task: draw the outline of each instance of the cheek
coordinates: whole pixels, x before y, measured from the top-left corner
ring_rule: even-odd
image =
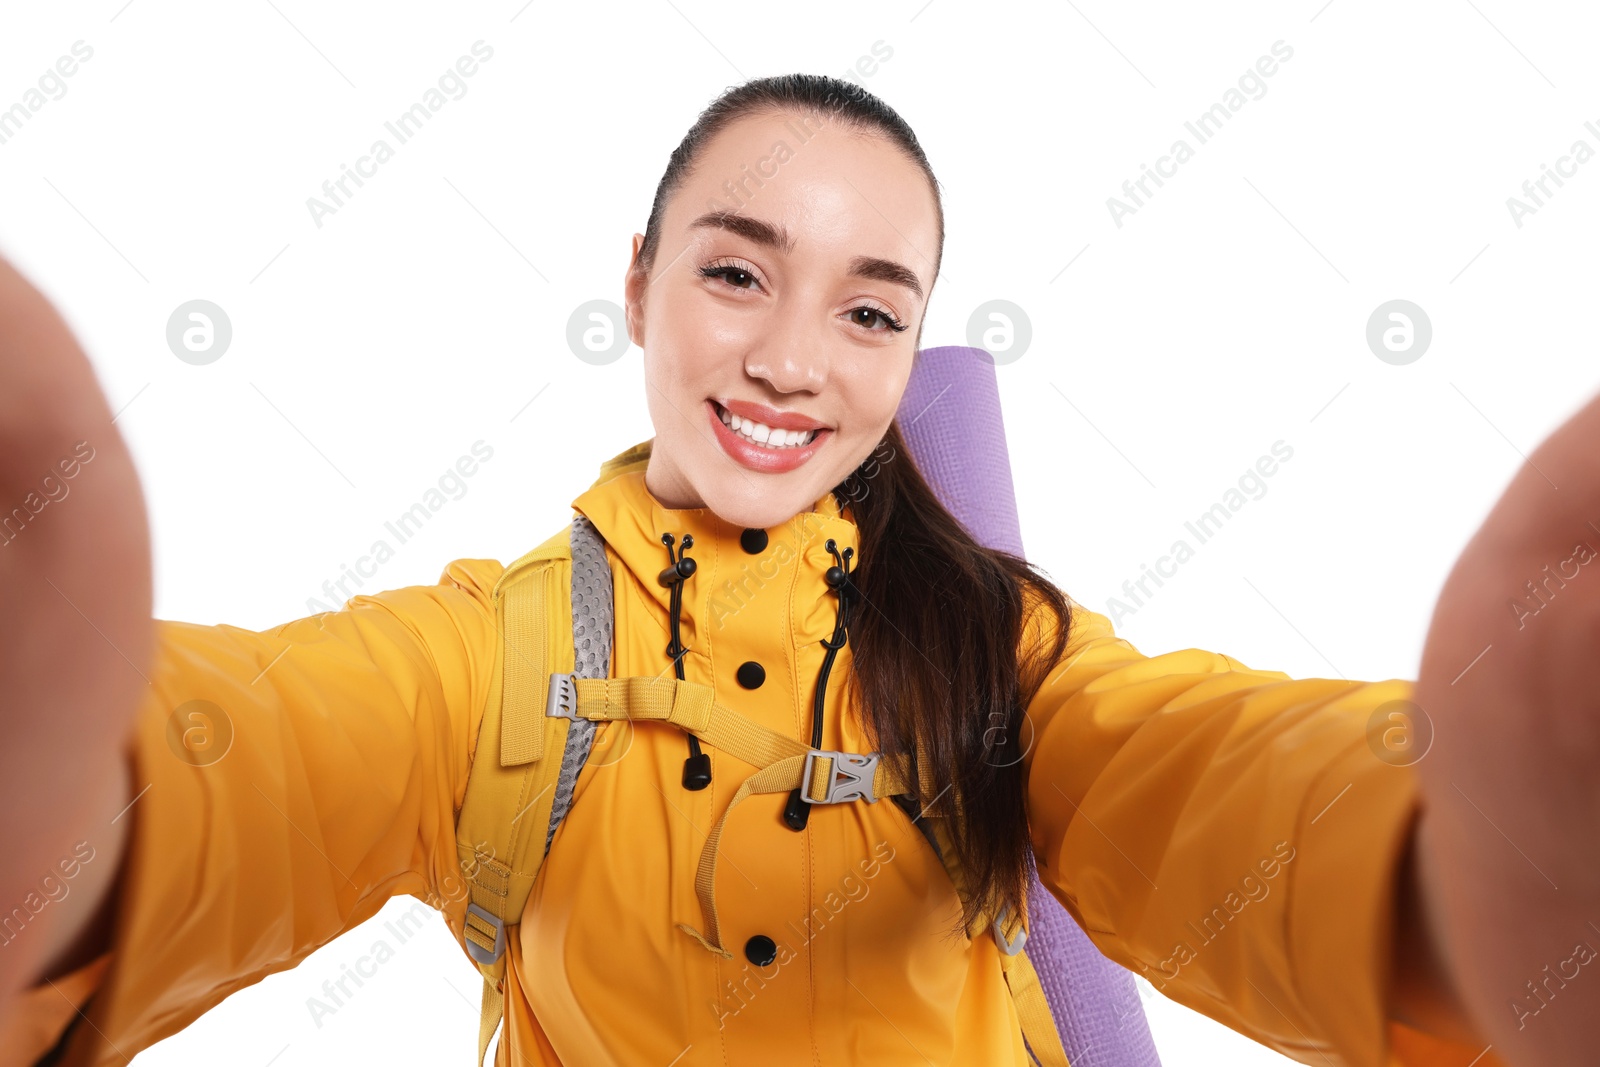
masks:
[[[763,337],[766,329],[759,315],[751,310],[737,309],[708,302],[701,307],[701,311],[687,327],[688,335],[708,350],[743,353],[753,343]]]
[[[866,361],[861,368],[839,383],[849,397],[848,408],[856,430],[864,435],[875,434],[874,440],[882,436],[895,416],[903,396],[910,372],[910,356],[904,357],[903,367],[893,356],[887,356],[884,360]]]
[[[663,310],[647,336],[645,369],[650,381],[663,388],[672,383],[709,395],[723,389],[742,372],[743,360],[755,332],[752,317],[733,315],[724,310],[698,303],[691,296]]]

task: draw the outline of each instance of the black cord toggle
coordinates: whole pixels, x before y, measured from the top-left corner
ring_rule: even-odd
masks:
[[[672,587],[679,585],[682,581],[694,574],[697,565],[695,560],[683,557],[682,552],[693,545],[693,536],[685,533],[679,552],[678,558],[659,574],[658,579],[661,585]],[[671,533],[665,533],[662,539],[669,549],[669,558],[671,555],[672,537]]]
[[[674,539],[672,533],[663,533],[661,540],[668,550],[670,564],[657,576],[660,583],[670,588],[669,604],[670,640],[665,651],[673,662],[677,678],[682,681],[685,677],[682,659],[687,651],[680,638],[680,619],[682,602],[683,582],[695,573],[696,561],[685,556],[684,552],[693,545],[693,536],[685,532],[675,555],[673,548]],[[706,788],[711,782],[711,767],[709,755],[701,751],[698,739],[690,733],[687,738],[689,753],[684,766],[682,782],[685,789],[696,791]]]
[[[821,641],[826,650],[814,697],[811,749],[819,749],[821,744],[826,686],[829,673],[837,651],[847,643],[851,603],[862,594],[853,582],[850,567],[854,549],[847,547],[840,553],[835,539],[829,538],[825,543],[826,549],[834,556],[836,563],[825,571],[825,581],[839,598],[835,629],[831,637]],[[807,827],[811,805],[805,801],[802,791],[809,783],[802,783],[801,789],[792,790],[782,816],[785,825],[798,833]]]

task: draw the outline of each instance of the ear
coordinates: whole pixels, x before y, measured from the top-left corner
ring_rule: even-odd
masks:
[[[629,265],[625,278],[625,315],[628,334],[632,343],[642,349],[644,345],[643,312],[643,301],[649,279],[638,267],[638,255],[644,239],[643,235],[635,233],[632,239],[632,251]]]

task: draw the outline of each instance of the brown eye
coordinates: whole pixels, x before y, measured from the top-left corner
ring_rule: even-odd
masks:
[[[907,328],[898,322],[894,317],[879,309],[868,306],[863,306],[851,310],[850,315],[854,324],[873,331],[884,329],[900,332]],[[882,327],[874,325],[881,321]]]
[[[712,265],[701,269],[699,273],[704,277],[713,278],[721,277],[731,285],[738,288],[745,289],[751,288],[755,283],[754,275],[738,267],[725,265],[718,266]]]

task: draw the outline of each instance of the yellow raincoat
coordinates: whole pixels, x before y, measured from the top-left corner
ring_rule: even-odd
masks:
[[[460,559],[435,584],[355,597],[345,607],[262,631],[165,621],[130,751],[138,799],[111,950],[86,968],[31,991],[0,1049],[0,1065],[32,1065],[88,1002],[63,1064],[113,1064],[184,1027],[233,992],[288,967],[406,893],[440,906],[458,938],[467,904],[453,834],[499,640],[489,600],[502,564]],[[1385,1022],[1398,863],[1418,801],[1413,772],[1378,760],[1366,742],[1368,717],[1383,702],[1410,697],[1410,681],[1297,680],[1197,648],[1148,657],[1114,634],[1106,617],[1075,604],[1070,644],[1029,708],[1028,799],[1040,875],[1102,951],[1172,997],[1297,1060],[1331,1065],[1466,1064],[1476,1053]],[[821,805],[800,834],[780,825],[785,795],[753,795],[732,813],[722,836],[716,900],[731,960],[718,958],[677,927],[704,925],[693,882],[705,838],[752,767],[711,748],[712,786],[694,793],[681,786],[686,736],[671,724],[606,724],[510,945],[499,1065],[1028,1064],[993,937],[949,938],[960,905],[943,865],[894,802]],[[648,441],[612,459],[574,504],[608,541],[615,586],[614,676],[670,672],[665,533],[694,535],[680,618],[686,676],[760,723],[808,743],[813,691],[836,614],[826,540],[861,551],[855,525],[831,496],[761,537],[701,509],[663,509],[643,484]],[[174,754],[172,712],[195,699],[223,708],[234,734],[225,756],[203,767]],[[846,683],[851,650],[839,650],[827,686],[823,749],[871,751]],[[777,943],[777,962],[757,968],[741,950],[757,934]]]

